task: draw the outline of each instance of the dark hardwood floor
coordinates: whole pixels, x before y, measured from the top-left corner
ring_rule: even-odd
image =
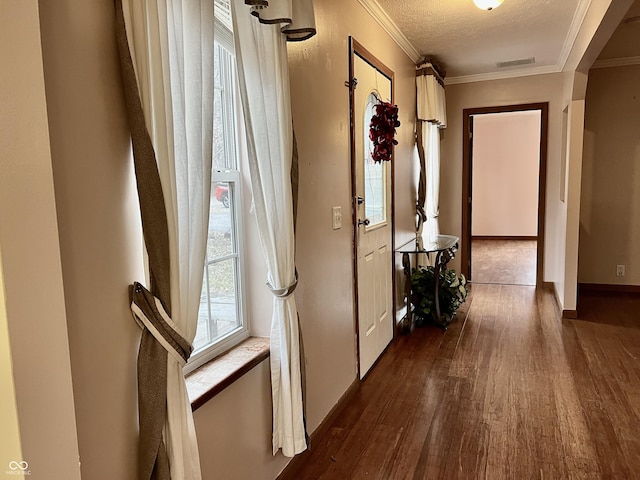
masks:
[[[578,320],[561,320],[552,292],[526,286],[475,284],[458,317],[447,332],[423,327],[396,339],[359,387],[349,403],[302,458],[302,469],[291,470],[285,478],[342,480],[351,479],[629,479],[640,477],[640,299],[631,296],[582,299]]]
[[[508,285],[536,285],[536,272],[537,240],[508,239],[506,236],[504,239],[472,239],[472,283],[488,283]]]

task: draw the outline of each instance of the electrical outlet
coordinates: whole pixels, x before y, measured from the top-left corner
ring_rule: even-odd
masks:
[[[617,265],[616,270],[616,275],[619,277],[624,277],[625,275],[625,265]]]
[[[336,207],[332,207],[332,221],[333,229],[336,230],[341,228],[342,224],[342,220],[341,207],[339,206],[334,206]]]

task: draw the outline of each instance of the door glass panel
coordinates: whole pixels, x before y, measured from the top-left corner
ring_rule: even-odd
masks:
[[[369,137],[369,128],[371,120],[375,112],[375,106],[378,101],[378,97],[375,91],[368,96],[364,114],[365,117],[363,122],[365,130],[364,135],[364,187],[365,209],[365,217],[370,220],[369,228],[386,222],[386,165],[382,162],[374,162],[372,157],[373,147],[373,143]]]

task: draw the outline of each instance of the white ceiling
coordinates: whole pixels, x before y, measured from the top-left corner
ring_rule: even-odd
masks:
[[[415,61],[425,55],[432,55],[445,65],[447,75],[446,82],[451,83],[536,74],[557,72],[562,70],[586,13],[591,0],[505,0],[502,5],[490,12],[477,9],[472,0],[359,0]],[[534,64],[498,68],[497,63],[525,59],[535,57]],[[628,48],[628,35],[620,43]],[[633,9],[640,4],[640,0],[636,0]],[[640,29],[640,24],[635,24],[633,28]]]

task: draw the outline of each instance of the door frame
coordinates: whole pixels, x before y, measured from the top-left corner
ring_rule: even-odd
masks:
[[[391,102],[395,100],[395,91],[394,72],[379,60],[374,55],[351,36],[349,36],[349,79],[345,83],[349,90],[350,130],[351,187],[352,245],[353,284],[354,300],[354,320],[356,351],[356,375],[360,377],[360,343],[359,320],[358,275],[357,251],[358,247],[358,225],[356,195],[356,166],[355,129],[356,124],[354,103],[355,99],[354,90],[357,86],[357,82],[353,82],[354,76],[355,54],[390,79],[391,83]],[[391,343],[395,337],[396,284],[395,273],[395,167],[395,150],[392,154],[390,169],[391,173],[391,184],[390,188],[391,194],[391,251],[392,311],[390,316],[393,323]],[[376,360],[363,379],[369,374],[375,365]]]
[[[544,282],[544,267],[546,200],[547,163],[548,153],[548,114],[549,106],[548,102],[535,103],[488,107],[470,108],[463,110],[463,161],[462,184],[462,222],[461,255],[461,271],[466,277],[471,279],[471,245],[472,205],[472,179],[473,169],[472,146],[472,117],[476,115],[537,110],[541,112],[539,175],[537,236],[536,287],[541,288]]]

